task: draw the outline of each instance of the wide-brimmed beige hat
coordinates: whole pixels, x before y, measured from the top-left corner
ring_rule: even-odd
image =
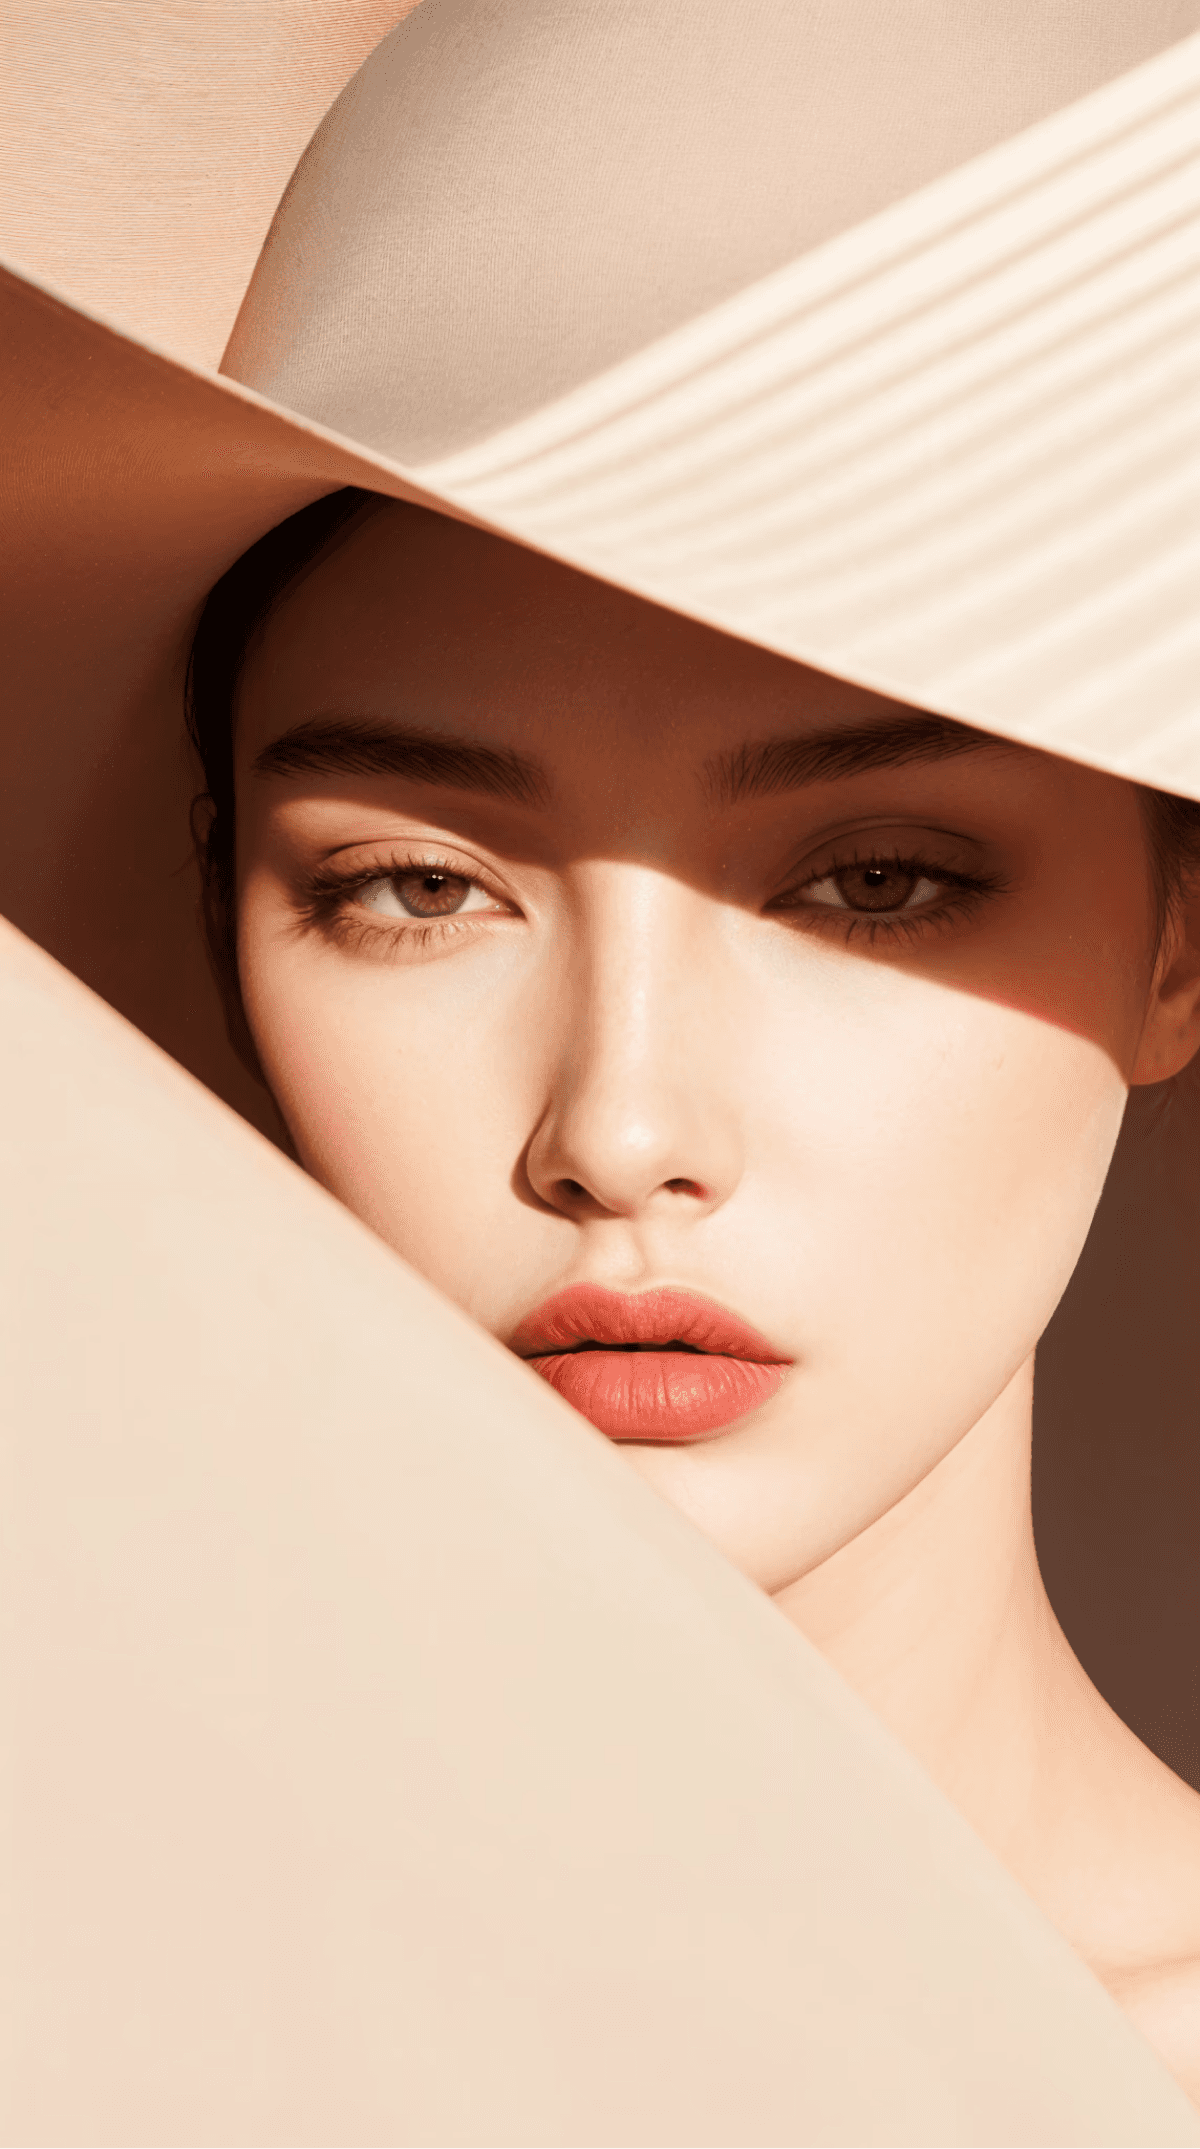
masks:
[[[181,696],[188,641],[204,592],[251,540],[312,498],[347,483],[426,502],[811,666],[1146,783],[1200,797],[1200,397],[1200,5],[1169,0],[687,0],[426,0],[392,31],[396,7],[91,8],[65,0],[14,18],[10,270],[3,273],[5,716],[0,865],[4,1004],[11,1422],[4,1723],[12,1748],[4,2139],[34,2141],[1188,2141],[1200,2126],[1125,2020],[914,1767],[793,1632],[568,1412],[228,1112],[274,1135],[273,1113],[229,1048],[197,927]],[[1067,1631],[1113,1704],[1183,1773],[1198,1770],[1195,1680],[1200,1111],[1191,1075],[1132,1109],[1092,1240],[1039,1360],[1038,1548]],[[449,1543],[472,1588],[445,1588]]]

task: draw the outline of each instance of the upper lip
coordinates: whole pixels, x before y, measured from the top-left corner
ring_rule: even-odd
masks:
[[[647,1348],[684,1345],[694,1350],[766,1363],[784,1364],[791,1361],[755,1329],[710,1298],[686,1289],[662,1286],[635,1293],[618,1292],[594,1283],[579,1282],[555,1293],[521,1321],[508,1346],[524,1358],[574,1350],[587,1344]]]

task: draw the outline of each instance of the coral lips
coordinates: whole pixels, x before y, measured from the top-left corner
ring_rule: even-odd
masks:
[[[759,1407],[776,1391],[789,1364],[760,1334],[709,1298],[666,1286],[631,1295],[582,1282],[553,1295],[522,1322],[509,1345],[603,1433],[616,1440],[665,1443],[692,1441],[713,1434]]]

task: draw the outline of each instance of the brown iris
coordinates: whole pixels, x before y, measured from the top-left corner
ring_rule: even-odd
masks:
[[[911,895],[921,876],[900,863],[869,863],[850,866],[841,869],[831,876],[843,900],[850,908],[860,911],[886,911],[901,908]]]
[[[393,875],[392,885],[398,901],[409,914],[421,918],[434,918],[453,913],[461,908],[471,888],[471,882],[463,877],[437,871]]]

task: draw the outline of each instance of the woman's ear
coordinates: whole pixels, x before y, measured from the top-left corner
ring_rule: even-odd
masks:
[[[1182,1071],[1200,1047],[1200,877],[1187,885],[1172,905],[1163,935],[1146,1015],[1130,1080],[1132,1087],[1165,1081]]]

